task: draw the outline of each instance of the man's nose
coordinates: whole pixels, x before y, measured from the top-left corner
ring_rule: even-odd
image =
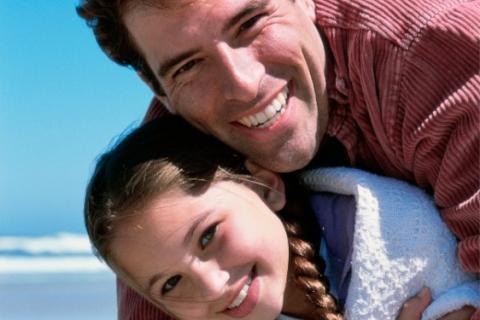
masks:
[[[192,277],[201,296],[208,299],[216,299],[220,297],[226,290],[229,279],[229,272],[220,268],[218,264],[215,260],[211,260],[205,261],[197,260],[192,262],[191,267]]]
[[[262,77],[265,73],[265,69],[263,65],[256,57],[252,51],[248,47],[232,48],[228,44],[222,43],[217,46],[219,59],[220,73],[218,80],[222,81],[221,85],[224,91],[225,100],[235,100],[243,102],[248,102],[257,97]]]

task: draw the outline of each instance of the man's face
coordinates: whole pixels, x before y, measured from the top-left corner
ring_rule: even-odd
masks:
[[[244,154],[255,162],[275,171],[286,172],[302,168],[312,159],[325,132],[328,116],[325,76],[325,52],[321,38],[314,24],[314,10],[312,0],[228,0],[208,1],[198,0],[170,9],[160,9],[140,5],[134,6],[123,15],[125,22],[136,43],[167,94],[159,98],[170,108],[200,129],[213,135]]]

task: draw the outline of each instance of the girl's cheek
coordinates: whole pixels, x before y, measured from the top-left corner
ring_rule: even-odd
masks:
[[[239,260],[246,258],[246,255],[250,255],[254,252],[258,251],[256,246],[254,242],[255,238],[253,235],[248,235],[247,232],[236,232],[230,229],[225,232],[222,237],[222,249],[221,251]],[[251,226],[248,228],[251,230],[256,230]]]

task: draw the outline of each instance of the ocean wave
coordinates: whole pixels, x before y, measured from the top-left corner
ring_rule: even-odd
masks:
[[[0,254],[31,255],[44,255],[48,254],[61,255],[67,255],[91,254],[92,250],[87,235],[66,233],[59,233],[55,235],[36,237],[0,237]]]
[[[88,257],[12,257],[0,256],[0,274],[21,273],[81,273],[92,272],[107,271],[108,267],[94,256]]]

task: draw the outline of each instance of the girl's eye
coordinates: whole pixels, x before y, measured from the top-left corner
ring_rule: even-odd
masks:
[[[202,250],[206,248],[211,241],[213,239],[217,229],[217,224],[214,224],[206,229],[199,239],[199,243],[200,247]]]
[[[251,18],[239,26],[238,34],[240,34],[248,30],[254,26],[265,14],[259,14]]]
[[[190,60],[175,71],[173,75],[173,78],[175,78],[180,75],[188,71],[194,67],[200,60],[198,59],[192,59],[194,60]]]
[[[175,287],[181,279],[181,277],[179,274],[168,279],[164,284],[161,290],[162,295],[166,294],[175,288]]]

